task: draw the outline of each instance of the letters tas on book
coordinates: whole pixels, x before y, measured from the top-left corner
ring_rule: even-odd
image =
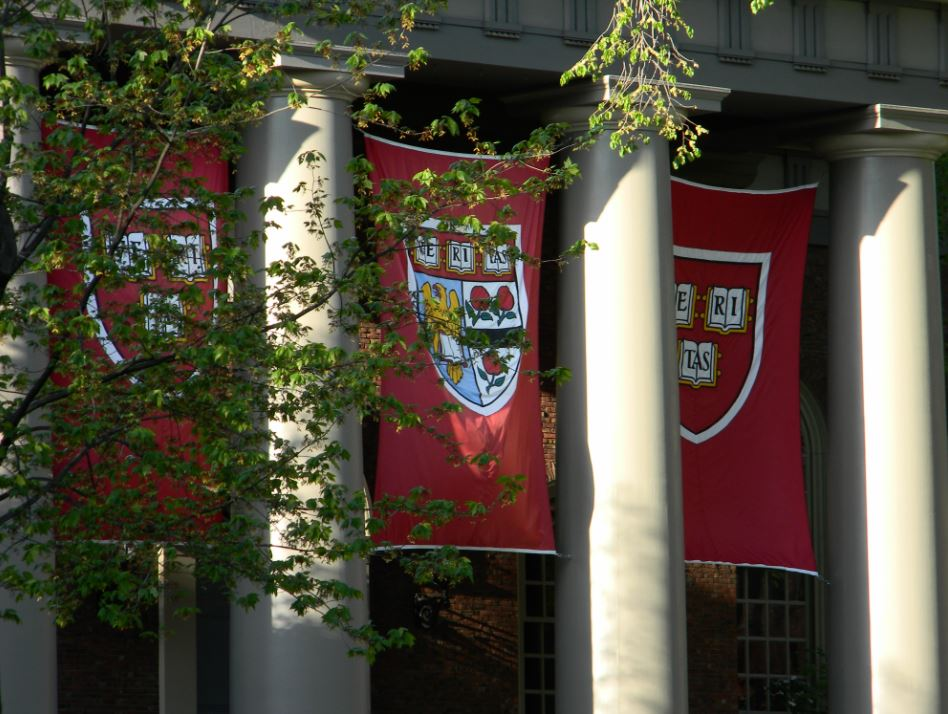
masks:
[[[746,332],[749,321],[749,308],[752,301],[749,290],[741,287],[710,286],[705,294],[700,294],[696,285],[692,283],[677,283],[676,288],[676,323],[678,327],[693,328],[696,317],[702,320],[705,332],[725,335],[731,333]],[[679,382],[697,388],[705,386],[714,387],[717,381],[720,354],[718,345],[714,340],[702,341],[678,339],[678,360]]]

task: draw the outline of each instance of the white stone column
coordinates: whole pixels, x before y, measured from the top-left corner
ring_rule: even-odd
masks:
[[[38,604],[27,600],[15,602],[13,597],[0,589],[0,611],[10,607],[16,610],[21,620],[20,624],[0,621],[0,700],[5,711],[27,714],[55,714],[57,707],[56,629],[52,617],[41,609]],[[36,60],[26,56],[21,42],[12,38],[5,38],[5,63],[7,75],[29,85],[38,86],[40,63]],[[45,351],[32,349],[24,339],[3,346],[3,351],[12,357],[17,367],[36,373],[45,367],[47,358]],[[15,139],[21,144],[40,143],[40,130],[38,121],[33,117]],[[28,281],[42,288],[45,283],[45,272],[27,272],[10,283],[13,288]],[[32,191],[32,183],[27,176],[10,180],[9,189],[19,195],[29,195]]]
[[[934,714],[948,710],[944,687],[945,588],[946,452],[944,373],[933,162],[948,146],[944,136],[905,131],[838,135],[819,144],[831,162],[830,314],[828,524],[828,644],[831,711],[849,714]]]
[[[231,609],[230,708],[233,714],[336,712],[348,714],[369,714],[369,669],[364,659],[346,656],[351,643],[346,636],[325,626],[317,614],[300,617],[290,610],[288,597],[263,598],[253,612]],[[247,150],[238,171],[240,185],[256,187],[259,196],[281,196],[294,207],[284,213],[269,215],[281,228],[269,228],[264,258],[266,263],[285,258],[284,243],[294,242],[303,254],[319,259],[327,252],[327,243],[306,229],[305,195],[292,192],[299,183],[313,180],[308,169],[296,160],[302,152],[317,151],[325,157],[318,171],[331,198],[352,194],[352,184],[346,166],[352,155],[351,124],[348,114],[351,80],[343,72],[313,71],[292,74],[294,89],[308,97],[306,107],[287,110],[287,92],[277,93],[268,100],[269,117],[247,134]],[[361,433],[358,423],[352,418],[335,434],[352,455],[339,477],[352,489],[362,489]],[[320,577],[341,579],[367,594],[365,565],[362,561],[321,566]],[[331,327],[323,313],[312,312],[306,319],[312,339],[352,349],[349,339]],[[341,240],[354,232],[350,212],[329,199],[325,207],[327,214],[341,220],[343,228],[330,230],[329,243]],[[367,619],[366,600],[348,603],[357,622]],[[295,425],[273,424],[283,438],[295,440],[299,432]],[[270,533],[271,543],[280,543],[277,528]],[[248,221],[259,220],[248,211]]]
[[[657,137],[624,159],[609,149],[607,134],[591,150],[575,155],[584,177],[562,196],[561,249],[583,238],[599,245],[565,270],[559,282],[558,363],[573,370],[572,380],[558,391],[557,546],[563,557],[557,561],[556,612],[557,712],[561,714],[623,714],[630,713],[681,714],[687,710],[683,542],[681,507],[680,441],[673,305],[674,286],[668,145]]]

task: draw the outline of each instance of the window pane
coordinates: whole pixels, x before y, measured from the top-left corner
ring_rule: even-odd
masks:
[[[764,617],[765,615],[765,606],[761,604],[752,604],[748,606],[748,629],[747,634],[750,636],[765,636],[765,631]]]
[[[555,660],[551,658],[546,658],[544,661],[544,688],[547,690],[553,690],[555,687]]]
[[[542,557],[536,556],[526,555],[524,563],[525,577],[529,580],[538,581],[542,579]]]
[[[766,571],[760,568],[749,568],[746,570],[747,576],[747,599],[763,599],[764,595],[764,578]]]
[[[541,689],[542,685],[541,676],[541,664],[539,659],[534,657],[529,657],[524,659],[524,683],[526,689]]]
[[[790,665],[792,674],[803,675],[806,669],[806,642],[790,642],[789,646],[790,654]]]
[[[769,588],[769,599],[780,601],[784,600],[786,596],[786,576],[784,572],[770,572],[768,580]]]
[[[525,653],[537,654],[542,652],[541,634],[542,626],[540,622],[524,622],[524,638],[523,645]]]
[[[547,584],[544,588],[544,615],[551,618],[555,616],[555,590],[553,584]]]
[[[767,698],[766,693],[765,680],[755,678],[748,681],[750,710],[766,711],[767,707]]]
[[[786,607],[782,605],[771,605],[769,609],[769,630],[768,635],[772,638],[777,637],[782,638],[786,637],[787,632],[786,621]]]
[[[528,616],[542,616],[542,585],[536,585],[528,584],[526,587],[526,612]]]
[[[525,714],[544,714],[542,707],[542,695],[529,693],[525,695]]]
[[[789,636],[795,638],[805,638],[807,635],[807,614],[805,605],[789,606]]]
[[[551,583],[555,581],[555,558],[547,556],[536,556],[540,561],[544,580]]]
[[[762,641],[751,641],[749,644],[749,652],[750,658],[748,672],[754,674],[767,674],[767,661],[766,642]]]
[[[790,600],[802,602],[806,600],[806,578],[809,577],[798,573],[787,573],[787,599]]]
[[[770,642],[770,673],[773,675],[784,675],[788,674],[787,663],[787,647],[784,641]]]

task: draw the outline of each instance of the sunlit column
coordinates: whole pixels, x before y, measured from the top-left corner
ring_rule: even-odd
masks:
[[[294,242],[303,254],[319,260],[331,245],[352,233],[352,214],[331,199],[351,194],[351,178],[345,168],[352,155],[351,125],[347,110],[352,97],[350,77],[339,72],[311,72],[292,74],[293,89],[307,97],[306,107],[287,109],[287,91],[274,94],[269,101],[270,115],[246,136],[247,151],[239,167],[239,184],[256,187],[259,196],[281,196],[292,207],[284,213],[267,216],[281,227],[268,229],[268,238],[262,258],[265,263],[286,258],[284,244]],[[290,599],[283,596],[262,598],[255,611],[231,610],[230,705],[233,714],[300,714],[318,711],[365,714],[369,712],[369,681],[366,661],[346,656],[351,643],[344,635],[325,626],[317,614],[300,617],[289,609]],[[330,198],[325,205],[327,216],[341,220],[342,228],[330,230],[326,237],[316,236],[306,227],[305,195],[293,191],[302,182],[312,185],[310,169],[296,160],[305,151],[315,151],[325,156],[317,171]],[[352,455],[339,477],[352,489],[362,489],[361,437],[357,421],[349,420],[334,434]],[[349,338],[332,328],[323,312],[312,312],[305,320],[312,340],[352,349]],[[366,593],[365,565],[362,561],[321,566],[320,577],[341,579]],[[271,424],[282,438],[297,442],[301,433],[295,424]],[[367,619],[366,601],[347,603],[358,622]],[[278,523],[269,541],[279,547]],[[316,495],[304,491],[300,496]]]
[[[37,604],[28,600],[17,602],[4,591],[0,591],[0,611],[10,608],[15,609],[21,621],[20,625],[0,620],[0,702],[4,711],[28,714],[54,714],[57,710],[56,630],[52,617],[41,610]],[[26,56],[21,43],[11,38],[5,38],[5,67],[8,76],[28,85],[38,86],[40,65],[36,60]],[[25,338],[5,345],[2,350],[12,358],[17,368],[38,374],[46,365],[46,351],[31,347]],[[23,144],[38,143],[40,139],[39,121],[35,116],[16,137],[17,142]],[[41,288],[45,283],[45,273],[38,271],[28,271],[11,281],[11,289],[28,281]],[[27,176],[12,179],[8,187],[15,195],[28,196],[32,191],[32,183]]]
[[[556,595],[557,707],[558,714],[682,713],[687,711],[683,550],[677,377],[672,297],[674,291],[668,145],[657,137],[628,157],[620,157],[608,147],[608,132],[591,150],[575,155],[584,177],[562,196],[561,249],[583,238],[599,245],[565,270],[559,280],[558,363],[573,370],[573,379],[558,392],[557,539],[558,550]],[[573,118],[581,121],[590,109],[578,107]]]
[[[946,451],[943,348],[933,162],[948,146],[944,136],[906,132],[840,135],[821,143],[831,163],[830,314],[828,524],[828,643],[831,711],[852,714],[935,714],[946,710],[943,661],[945,604],[945,525]]]

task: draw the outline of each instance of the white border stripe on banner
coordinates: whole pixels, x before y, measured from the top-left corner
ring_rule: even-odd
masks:
[[[817,183],[807,184],[781,189],[740,189],[721,187],[703,184],[672,176],[671,181],[701,189],[731,193],[763,195],[774,194],[782,194],[819,188]]]
[[[553,550],[528,549],[524,548],[508,548],[485,546],[431,545],[402,545],[394,544],[389,546],[381,545],[373,549],[373,552],[381,552],[403,550],[429,550],[447,547],[455,548],[461,551],[483,551],[517,553],[543,555],[548,555],[560,557],[568,557]]]
[[[429,154],[453,157],[474,160],[486,160],[501,161],[505,160],[505,156],[460,153],[415,146],[388,139],[382,138],[362,131],[363,136],[377,142],[397,147],[401,149],[406,149]]]
[[[826,579],[816,571],[778,565],[749,563],[737,563],[729,561],[716,561],[702,560],[686,559],[684,563],[691,564],[728,565],[739,567],[771,569],[803,574],[815,577],[822,580]]]

